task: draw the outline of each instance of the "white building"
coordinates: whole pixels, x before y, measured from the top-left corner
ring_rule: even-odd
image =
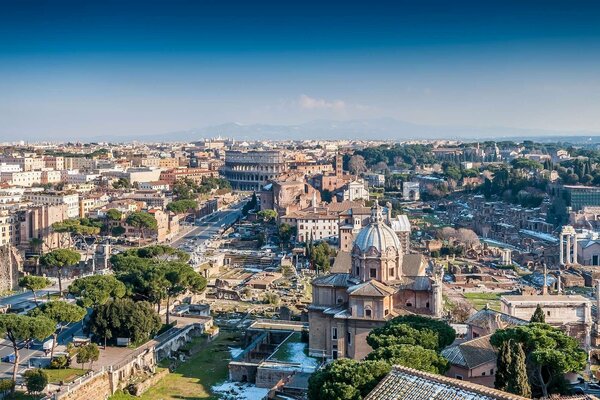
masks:
[[[17,172],[21,172],[22,170],[20,165],[16,164],[14,164],[0,163],[0,173],[6,173]]]
[[[24,171],[22,172],[4,172],[0,173],[0,181],[9,183],[14,186],[26,187],[30,187],[36,184],[42,184],[42,171]]]
[[[337,215],[333,214],[307,213],[297,218],[297,237],[299,242],[305,242],[311,239],[311,236],[314,241],[326,240],[332,242],[337,242],[339,234],[339,219]]]
[[[593,324],[591,311],[592,309],[592,301],[587,298],[580,295],[554,295],[545,294],[541,295],[509,295],[501,297],[501,312],[527,321],[530,320],[538,305],[541,307],[544,313],[546,323],[561,329],[571,336],[580,339],[583,345],[587,347],[591,345],[591,329]]]
[[[75,218],[79,217],[79,193],[59,193],[37,192],[24,193],[23,199],[34,203],[35,204],[45,204],[50,205],[67,204],[67,218]]]
[[[342,199],[345,201],[354,201],[363,199],[368,201],[369,197],[369,192],[365,186],[365,182],[361,179],[349,182],[346,186],[343,192]]]

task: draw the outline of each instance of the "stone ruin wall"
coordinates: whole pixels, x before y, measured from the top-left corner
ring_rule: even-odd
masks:
[[[18,286],[19,271],[22,271],[23,261],[17,249],[11,245],[0,246],[0,292],[3,292],[15,290]]]

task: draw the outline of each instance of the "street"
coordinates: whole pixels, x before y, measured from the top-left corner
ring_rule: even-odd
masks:
[[[198,221],[196,226],[183,236],[172,242],[171,246],[180,248],[191,253],[196,260],[201,260],[203,252],[213,239],[218,238],[222,231],[235,222],[241,215],[241,209],[246,202],[240,202],[232,207],[209,215]],[[19,351],[20,356],[19,371],[29,367],[30,361],[45,355],[42,346],[42,342],[34,341],[28,349],[24,347]],[[0,305],[17,306],[29,304],[30,309],[33,302],[33,294],[29,291],[0,298]],[[82,322],[65,327],[58,337],[58,346],[63,346],[72,340],[72,336],[82,336]],[[14,353],[11,342],[4,340],[0,340],[0,359]],[[0,378],[12,378],[13,363],[0,362]],[[56,283],[47,289],[36,292],[39,300],[45,299],[49,294],[58,293],[58,284]],[[71,281],[65,279],[62,284],[65,291],[68,287]],[[34,360],[32,366],[36,366]]]
[[[184,236],[171,243],[172,246],[186,251],[192,253],[197,257],[201,257],[201,254],[212,241],[218,238],[223,231],[237,220],[242,215],[241,210],[246,202],[240,202],[228,209],[215,212],[205,217],[197,222],[197,226],[190,231]]]

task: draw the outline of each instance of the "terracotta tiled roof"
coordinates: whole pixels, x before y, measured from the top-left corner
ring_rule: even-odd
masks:
[[[388,286],[378,281],[374,280],[370,280],[348,288],[347,293],[352,296],[382,297],[386,297],[391,295],[395,293],[395,289]]]
[[[316,286],[324,286],[345,287],[349,287],[358,282],[351,281],[351,275],[348,273],[334,273],[326,275],[320,276],[313,279],[312,284]]]
[[[394,366],[391,372],[366,396],[364,400],[526,400],[523,397],[493,389],[480,385],[435,374],[424,372],[401,366]]]
[[[488,308],[487,307],[478,311],[467,319],[466,324],[482,328],[499,325],[502,327],[507,328],[515,326],[525,325],[529,322]]]
[[[496,352],[490,342],[491,335],[487,335],[474,339],[444,349],[441,353],[451,364],[460,366],[471,369],[484,364],[496,361],[497,356]]]

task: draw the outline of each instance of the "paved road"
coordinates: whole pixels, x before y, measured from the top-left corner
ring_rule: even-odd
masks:
[[[246,202],[241,202],[230,208],[213,213],[199,221],[197,226],[181,238],[171,243],[172,246],[177,247],[190,252],[203,252],[213,239],[220,237],[221,233],[229,226],[237,221],[242,215],[241,210]]]
[[[229,226],[241,217],[241,209],[246,202],[242,201],[228,209],[216,212],[206,217],[184,236],[171,243],[175,247],[179,247],[197,254],[202,252],[213,238],[218,236]],[[32,366],[35,366],[35,358],[44,356],[41,342],[36,341],[28,348],[22,348],[19,352],[20,356],[19,371],[30,366],[30,361],[34,359]],[[63,328],[58,338],[58,345],[65,345],[72,340],[72,336],[82,336],[82,322]],[[0,305],[16,305],[20,303],[33,303],[33,294],[28,291],[5,297],[0,299]],[[13,363],[0,362],[0,378],[12,378]],[[12,344],[6,340],[0,340],[0,359],[13,353]],[[37,292],[38,300],[52,293],[58,293],[58,283],[50,288]],[[63,290],[67,289],[71,281],[64,279],[63,284]]]

